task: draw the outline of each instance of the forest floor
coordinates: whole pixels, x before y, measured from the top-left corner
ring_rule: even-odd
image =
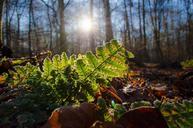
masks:
[[[162,98],[166,98],[178,100],[187,99],[193,100],[192,95],[193,97],[193,71],[191,70],[174,69],[170,68],[165,68],[161,69],[161,68],[138,67],[129,73],[127,78],[123,79],[117,78],[112,81],[112,84],[118,92],[120,96],[123,100],[125,102],[132,102],[140,100],[146,100],[152,102],[156,100],[157,99],[161,100]]]
[[[168,68],[164,68],[164,69],[156,67],[135,67],[132,71],[128,73],[128,75],[124,78],[114,78],[111,83],[111,84],[116,91],[118,96],[123,104],[127,107],[128,107],[128,109],[132,102],[141,101],[148,101],[153,104],[154,101],[158,99],[159,100],[166,100],[181,101],[185,99],[187,99],[191,101],[193,101],[193,70],[187,70]],[[4,83],[0,81],[0,103],[4,103],[7,102],[12,99],[15,98],[14,93],[11,92],[14,90],[8,89],[8,88],[5,83]],[[108,100],[117,100],[116,98],[107,96],[104,93],[104,97],[107,97]],[[4,115],[5,111],[0,109],[0,115]]]

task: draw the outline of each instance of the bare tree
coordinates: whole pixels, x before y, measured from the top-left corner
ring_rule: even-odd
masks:
[[[96,47],[95,45],[94,32],[94,27],[92,27],[92,30],[91,28],[89,39],[90,37],[90,46],[92,51],[94,52]],[[91,0],[90,1],[90,18],[93,26],[93,9],[94,3],[93,2],[95,1]]]
[[[29,17],[29,22],[28,26],[29,24],[28,29],[29,29],[28,34],[28,44],[29,46],[28,47],[29,57],[32,57],[32,46],[31,37],[31,33],[32,25],[31,27],[32,21],[32,15],[33,5],[32,7],[33,3],[33,0],[30,0],[29,3],[29,15],[28,13]]]
[[[130,26],[128,14],[127,4],[126,0],[123,1],[124,9],[124,15],[125,29],[125,47],[129,49],[131,48],[131,41],[130,30]]]
[[[164,2],[165,1],[160,1],[152,0],[154,1],[149,0],[148,2],[149,2],[150,13],[151,21],[153,32],[153,41],[155,45],[155,49],[157,56],[158,59],[162,64],[163,60],[163,55],[161,47],[160,35],[161,23],[161,12],[160,12],[162,5]]]
[[[139,24],[139,28],[140,40],[140,44],[142,41],[142,25],[141,12],[141,2],[140,1],[142,0],[138,0],[138,12]]]
[[[3,8],[5,0],[1,0],[0,3],[0,46],[3,44],[2,39],[2,22]]]
[[[143,46],[144,57],[147,59],[149,59],[149,57],[147,49],[147,42],[146,29],[146,12],[145,7],[146,9],[145,4],[145,0],[142,0],[142,15],[143,29],[143,43],[142,48]]]
[[[67,51],[68,47],[67,49],[66,38],[65,28],[64,13],[64,8],[65,4],[64,6],[64,0],[58,0],[58,4],[59,14],[60,28],[59,32],[60,30],[60,38],[59,47],[60,51],[63,50],[64,47],[64,51]]]
[[[103,0],[104,15],[105,19],[105,28],[106,38],[106,42],[111,41],[109,40],[113,39],[113,33],[112,24],[111,17],[110,4],[109,0]]]
[[[184,0],[185,9],[187,17],[187,21],[186,34],[186,44],[187,42],[186,47],[186,49],[189,57],[192,57],[193,55],[193,49],[192,51],[193,45],[193,40],[192,42],[193,38],[193,35],[192,37],[193,32],[193,28],[192,17],[193,13],[191,11],[191,5],[192,7],[191,2],[191,0]]]

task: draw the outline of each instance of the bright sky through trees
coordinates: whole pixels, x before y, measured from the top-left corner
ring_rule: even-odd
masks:
[[[92,27],[93,24],[90,18],[88,17],[82,17],[79,22],[79,29],[84,32],[90,32],[92,30],[93,26]]]

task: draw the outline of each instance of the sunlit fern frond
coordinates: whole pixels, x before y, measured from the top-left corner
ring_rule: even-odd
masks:
[[[124,62],[126,62],[126,58],[131,58],[135,56],[130,52],[126,51],[126,50],[120,43],[115,40],[113,40],[109,43],[108,43],[103,47],[98,47],[96,50],[96,54],[94,54],[91,52],[87,52],[85,56],[78,59],[76,63],[77,71],[82,79],[94,79],[99,76],[106,79],[107,78],[120,77],[124,75],[128,70],[128,65]]]
[[[166,119],[170,128],[192,128],[193,126],[193,102],[186,100],[184,100],[184,101],[180,103],[176,102],[167,102],[162,104],[160,109],[163,115]]]

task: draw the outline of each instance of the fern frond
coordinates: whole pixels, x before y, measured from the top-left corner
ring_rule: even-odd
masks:
[[[38,71],[38,67],[36,66],[34,66],[29,63],[28,63],[24,66],[16,66],[14,67],[15,71],[11,71],[10,69],[9,73],[13,80],[11,80],[11,85],[9,86],[16,87],[19,85],[25,85],[30,76],[31,76],[36,72]]]
[[[183,100],[183,102],[182,103],[174,102],[166,102],[162,104],[160,109],[163,115],[166,119],[170,128],[191,128],[193,123],[193,102],[187,100]]]
[[[68,66],[68,57],[66,53],[64,51],[61,56],[61,64],[62,68],[66,67],[67,64]]]
[[[47,78],[51,76],[51,73],[53,69],[52,65],[52,61],[48,58],[46,58],[43,63],[43,68],[42,77]]]
[[[88,52],[86,55],[88,63],[91,67],[96,68],[97,68],[98,62],[97,58],[96,57],[92,52]]]
[[[86,66],[82,59],[78,59],[76,63],[77,65],[77,70],[79,71],[79,75],[82,76],[86,77],[87,73],[87,71]]]
[[[155,101],[154,102],[154,106],[160,109],[160,110],[162,114],[166,120],[170,128],[192,128],[193,120],[193,103],[192,101],[184,100],[183,101],[179,103],[180,102],[174,102],[166,101],[162,103],[162,102],[157,100]],[[132,102],[131,107],[132,109],[137,108],[143,106],[151,106],[151,103],[147,101],[137,101],[133,103]]]
[[[61,63],[60,65],[61,60],[59,55],[55,55],[54,57],[53,55],[52,62],[53,68],[54,70],[58,70],[61,69]]]
[[[98,47],[96,50],[96,54],[95,56],[92,52],[88,52],[84,58],[80,58],[76,63],[76,65],[78,68],[77,72],[82,76],[83,76],[82,79],[93,79],[97,76],[100,76],[104,78],[120,77],[124,75],[127,71],[128,67],[126,63],[125,62],[127,57],[133,57],[131,53],[129,52],[127,53],[130,53],[129,56],[125,53],[127,52],[125,48],[119,43],[115,40],[112,41],[104,46],[105,47]]]

